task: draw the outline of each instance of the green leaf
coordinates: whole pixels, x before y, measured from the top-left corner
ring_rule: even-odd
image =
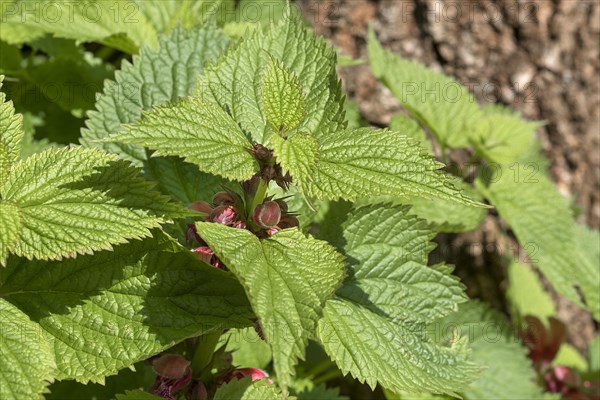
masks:
[[[131,390],[124,393],[126,394],[117,394],[116,399],[119,400],[160,400],[164,399],[164,397],[151,394],[145,391],[141,390]]]
[[[40,325],[57,358],[57,379],[75,379],[83,384],[89,381],[103,383],[105,377],[158,353],[189,337],[218,331],[235,326],[247,326],[252,313],[242,288],[231,275],[200,262],[188,251],[179,249],[165,238],[134,242],[116,247],[113,251],[106,251],[59,262],[28,261],[11,258],[8,269],[0,272],[3,276],[0,296],[19,308]]]
[[[142,117],[142,111],[155,106],[175,101],[192,93],[196,86],[197,76],[202,70],[207,61],[215,58],[227,47],[229,40],[212,22],[187,32],[179,28],[175,29],[169,36],[160,36],[157,51],[147,47],[142,48],[139,55],[133,57],[133,63],[123,61],[121,71],[116,72],[114,81],[106,81],[102,94],[96,100],[96,110],[88,113],[89,118],[86,122],[86,128],[82,132],[81,143],[89,147],[100,147],[119,154],[123,158],[139,162],[146,158],[144,150],[140,147],[115,143],[100,142],[96,140],[123,131],[122,124],[136,122]]]
[[[324,384],[320,384],[315,386],[309,390],[305,390],[297,394],[297,400],[350,400],[347,396],[340,395],[338,388],[327,388]]]
[[[270,56],[270,63],[262,82],[262,102],[267,120],[275,131],[279,131],[283,132],[291,130],[297,127],[303,119],[306,107],[306,103],[304,97],[301,84],[297,76],[292,72],[280,61]]]
[[[552,361],[552,365],[559,366],[565,366],[579,370],[580,372],[584,372],[588,371],[588,363],[585,358],[581,355],[577,349],[571,345],[567,343],[562,343],[558,352],[555,357]]]
[[[543,397],[542,389],[535,383],[535,373],[531,366],[531,362],[527,356],[527,352],[518,339],[513,336],[511,328],[505,324],[503,316],[482,303],[471,301],[460,305],[459,311],[450,315],[443,319],[438,321],[427,330],[431,333],[435,331],[437,340],[444,341],[451,340],[455,342],[456,338],[449,338],[448,334],[454,329],[462,339],[468,339],[473,352],[473,361],[483,367],[482,372],[478,379],[470,385],[464,393],[466,399],[538,399]]]
[[[143,120],[128,126],[125,132],[111,136],[111,140],[132,144],[143,145],[150,149],[155,150],[154,156],[182,156],[186,161],[197,165],[200,170],[234,180],[244,181],[250,178],[257,172],[258,168],[256,161],[249,151],[253,147],[244,134],[230,116],[216,104],[203,101],[197,98],[187,98],[172,106],[162,106],[156,107],[150,112],[145,112]]]
[[[539,122],[530,122],[526,121],[518,114],[513,113],[507,109],[502,109],[498,110],[498,106],[484,108],[485,115],[478,124],[478,127],[471,140],[476,150],[485,160],[502,164],[508,164],[515,161],[526,152],[533,144],[535,137],[535,129],[544,124]]]
[[[431,222],[434,230],[442,232],[465,232],[478,228],[484,220],[487,215],[487,210],[484,208],[478,208],[455,202],[450,200],[436,198],[428,199],[411,198],[401,201],[412,205],[411,212],[419,217]],[[470,198],[477,201],[482,201],[482,196],[469,185],[460,181],[452,182],[458,190],[462,190],[462,192]]]
[[[181,158],[175,157],[150,157],[144,162],[145,174],[149,179],[158,182],[157,187],[161,192],[170,196],[174,200],[186,205],[199,200],[210,201],[215,193],[221,190],[221,185],[226,184],[228,181],[216,176],[200,172],[197,166],[184,162]]]
[[[254,368],[265,369],[272,359],[271,349],[268,344],[260,338],[253,327],[239,329],[231,329],[220,337],[220,344],[226,344],[226,351],[234,353],[232,355],[233,359],[232,364],[237,367],[248,368]]]
[[[426,134],[417,121],[403,114],[397,114],[392,117],[390,123],[390,129],[394,131],[400,132],[405,135],[418,141],[422,146],[423,150],[428,154],[434,155],[431,141],[427,138]]]
[[[22,114],[16,114],[11,100],[7,102],[5,93],[0,92],[0,182],[2,182],[7,178],[12,166],[19,158],[21,148],[21,144],[24,133],[22,126]],[[0,89],[2,88],[4,75],[0,75]]]
[[[20,38],[9,28],[19,23],[37,32],[50,33],[57,37],[77,40],[81,42],[95,41],[129,53],[134,53],[143,42],[155,46],[157,39],[157,33],[145,16],[140,11],[135,3],[126,1],[107,2],[99,0],[89,0],[71,3],[46,0],[37,1],[31,0],[24,0],[15,4],[15,10],[5,15],[8,29],[2,30],[1,37],[10,43],[20,42],[19,38],[27,40],[40,35],[33,35]]]
[[[172,222],[172,218],[185,217],[189,212],[168,202],[168,198],[153,190],[152,184],[138,177],[138,170],[124,162],[118,161],[116,156],[95,149],[69,148],[52,149],[32,156],[16,164],[5,181],[0,184],[1,208],[11,208],[11,232],[18,228],[18,240],[14,241],[14,233],[10,233],[1,253],[9,252],[31,259],[58,259],[105,249],[111,249],[113,244],[125,243],[130,239],[150,236],[150,229]],[[20,215],[20,225],[15,218],[15,205]]]
[[[276,386],[268,383],[266,379],[262,379],[258,381],[252,382],[250,376],[239,380],[235,379],[220,386],[217,390],[215,394],[214,400],[283,400],[284,398]],[[293,397],[284,397],[287,399],[292,400],[296,399]]]
[[[464,301],[463,286],[450,274],[451,268],[442,265],[427,267],[428,254],[434,248],[430,241],[434,235],[425,221],[408,214],[409,207],[373,205],[356,209],[350,215],[344,226],[345,251],[352,263],[349,278],[337,292],[337,298],[327,301],[324,311],[324,317],[319,323],[319,337],[326,351],[344,373],[348,373],[373,388],[379,383],[385,388],[394,392],[411,391],[427,391],[452,394],[462,390],[473,378],[476,371],[462,342],[449,347],[437,345],[423,335],[424,325],[457,309],[458,303]]]
[[[535,273],[530,267],[519,262],[514,261],[509,264],[508,271],[508,276],[509,286],[506,294],[515,313],[521,318],[527,315],[537,316],[540,320],[547,322],[548,317],[557,315],[555,307],[550,295],[546,292]]]
[[[272,57],[280,61],[279,67],[285,69],[296,76],[303,91],[306,108],[302,122],[295,128],[299,131],[306,132],[318,139],[345,127],[342,92],[335,70],[335,53],[322,37],[317,38],[313,33],[309,33],[303,22],[288,10],[279,23],[270,26],[265,30],[256,30],[238,44],[235,48],[231,48],[217,63],[206,68],[205,75],[200,78],[198,93],[206,100],[218,103],[222,108],[228,111],[244,132],[248,133],[254,141],[266,144],[272,129],[265,114],[261,89],[262,79],[268,72]]]
[[[548,177],[531,171],[529,167],[516,163],[507,168],[501,168],[488,185],[482,179],[477,182],[478,188],[490,201],[495,206],[502,217],[510,225],[530,259],[537,266],[557,291],[576,304],[583,305],[575,286],[580,287],[588,307],[596,319],[600,319],[600,292],[598,292],[596,283],[600,280],[600,268],[598,268],[597,260],[593,263],[582,254],[575,239],[576,226],[569,207]]]
[[[5,266],[7,258],[11,250],[15,245],[19,238],[22,227],[22,217],[18,206],[11,202],[0,200],[0,226],[3,226],[0,230],[0,265]]]
[[[226,227],[222,225],[209,223],[196,223],[198,233],[215,253],[238,278],[244,286],[254,310],[259,319],[265,337],[273,352],[274,365],[278,380],[284,386],[290,386],[295,364],[298,358],[303,358],[308,339],[315,336],[317,322],[320,317],[324,301],[333,295],[343,276],[343,259],[332,247],[325,242],[306,237],[297,230],[284,230],[265,240],[260,240],[249,231]]]
[[[360,128],[353,130],[343,131],[330,135],[321,141],[319,160],[312,180],[301,183],[308,187],[308,193],[320,199],[339,199],[354,200],[360,197],[387,195],[402,197],[412,196],[426,198],[439,198],[474,206],[482,205],[464,195],[452,184],[451,177],[439,170],[443,165],[430,156],[423,153],[419,143],[396,132],[385,130],[376,130],[368,128]]]
[[[54,355],[49,344],[44,338],[37,324],[31,321],[26,314],[4,299],[0,298],[0,312],[2,323],[0,338],[0,381],[0,397],[4,400],[43,399],[42,393],[46,392],[46,387],[52,379],[52,373],[55,366]]]
[[[482,113],[473,95],[462,85],[452,78],[434,71],[419,63],[404,59],[393,53],[382,48],[371,27],[369,32],[368,45],[369,58],[372,70],[376,78],[380,80],[412,115],[429,129],[439,142],[446,147],[466,147],[469,143],[469,139],[478,127]]]
[[[120,370],[118,374],[107,377],[103,385],[89,383],[84,385],[73,380],[67,380],[57,381],[49,386],[50,393],[45,396],[45,400],[103,400],[114,399],[117,394],[122,393],[127,390],[132,390],[148,388],[152,387],[156,378],[156,374],[150,364],[142,360],[131,367]]]
[[[303,133],[297,133],[287,139],[283,138],[279,134],[275,133],[270,136],[273,152],[281,166],[284,174],[288,172],[301,183],[306,182],[311,179],[318,159],[318,143],[313,137]]]

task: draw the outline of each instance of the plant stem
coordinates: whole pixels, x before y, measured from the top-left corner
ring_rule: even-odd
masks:
[[[264,201],[267,191],[268,187],[268,183],[262,179],[260,179],[255,193],[252,199],[247,205],[247,214],[249,219],[251,219],[255,208]]]
[[[313,383],[316,385],[321,384],[319,383],[324,383],[338,377],[342,376],[342,374],[340,370],[336,369],[336,370],[331,371],[322,375],[317,378],[313,379]]]
[[[202,335],[198,337],[198,341],[191,365],[194,377],[198,378],[203,370],[207,367],[212,359],[215,347],[221,335],[219,332]]]

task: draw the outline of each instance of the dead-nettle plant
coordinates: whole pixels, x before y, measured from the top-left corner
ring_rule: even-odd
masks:
[[[463,286],[447,264],[427,265],[436,233],[476,229],[488,211],[484,199],[494,205],[522,243],[537,243],[536,265],[561,294],[598,315],[597,288],[592,288],[593,263],[577,250],[576,231],[570,212],[545,173],[540,172],[534,185],[515,178],[513,173],[495,174],[499,179],[486,180],[486,164],[513,165],[541,160],[533,132],[537,125],[497,106],[480,107],[462,85],[458,102],[431,101],[419,91],[453,80],[383,50],[371,33],[369,55],[373,72],[402,102],[408,113],[394,117],[390,129],[362,127],[344,96],[336,72],[336,51],[294,18],[285,15],[279,23],[250,32],[235,44],[213,21],[189,30],[179,27],[160,37],[155,47],[144,47],[105,84],[82,133],[81,146],[51,148],[22,159],[23,121],[2,93],[0,109],[0,263],[0,313],[0,398],[9,399],[39,398],[53,379],[52,392],[72,380],[94,387],[109,380],[123,390],[117,399],[171,399],[342,398],[322,383],[347,374],[374,388],[378,385],[389,395],[414,392],[482,399],[507,390],[516,398],[541,395],[524,348],[506,328],[493,342],[485,326],[503,326],[501,318],[481,303],[467,301]],[[449,148],[471,148],[476,167],[469,177],[442,171]],[[154,382],[147,386],[140,384],[144,365],[152,365]],[[306,357],[307,350],[321,362],[302,369],[297,364]],[[412,95],[401,92],[405,82],[415,82]]]

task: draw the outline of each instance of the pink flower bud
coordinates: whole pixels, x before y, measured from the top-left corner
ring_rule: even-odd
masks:
[[[270,237],[274,235],[280,231],[281,229],[279,227],[275,226],[275,227],[270,228],[266,230],[267,236]]]
[[[212,201],[215,206],[228,205],[232,205],[235,203],[235,199],[228,193],[223,191],[224,192],[219,192],[214,195]]]
[[[219,206],[214,209],[210,215],[210,220],[213,222],[222,224],[227,225],[232,225],[237,218],[237,214],[234,209],[230,206]]]
[[[190,250],[194,253],[195,253],[198,259],[208,264],[210,264],[212,259],[214,255],[214,253],[209,247],[203,246]]]
[[[180,379],[185,376],[191,363],[182,356],[178,354],[164,354],[152,361],[153,368],[157,374],[164,378],[173,379]]]
[[[189,205],[190,209],[195,211],[207,214],[209,214],[213,211],[213,207],[205,201],[197,201]]]
[[[251,376],[252,381],[259,380],[265,378],[269,378],[269,374],[265,371],[255,368],[241,368],[243,369],[238,369],[231,371],[228,375],[224,377],[224,382],[228,382],[235,378],[236,379],[241,379],[248,376]],[[273,383],[271,379],[268,379],[268,383],[271,384]]]
[[[277,225],[281,218],[281,210],[277,202],[273,201],[268,201],[261,204],[256,207],[253,214],[253,220],[262,228],[268,229],[273,227]]]

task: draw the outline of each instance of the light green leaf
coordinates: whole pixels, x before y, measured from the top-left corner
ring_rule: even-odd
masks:
[[[385,130],[376,130],[368,128],[360,128],[353,130],[343,131],[327,136],[321,143],[318,163],[312,181],[301,183],[308,187],[308,193],[320,199],[339,199],[354,200],[360,197],[368,197],[382,195],[390,195],[400,197],[440,198],[473,206],[482,205],[464,195],[453,185],[450,176],[440,171],[442,164],[437,162],[433,157],[423,153],[419,143],[396,132]]]
[[[183,100],[172,106],[162,106],[156,107],[150,112],[145,112],[143,120],[128,126],[125,132],[111,136],[111,140],[132,144],[143,145],[150,149],[155,150],[154,156],[182,156],[186,161],[197,165],[200,170],[234,180],[244,181],[250,178],[259,170],[255,158],[248,151],[253,147],[244,134],[227,113],[216,104],[203,101],[192,97]]]
[[[314,169],[318,160],[318,143],[313,137],[303,133],[297,133],[287,139],[283,138],[279,134],[275,133],[270,136],[273,152],[281,166],[284,173],[289,172],[291,176],[301,183],[307,182],[312,178]]]
[[[218,331],[235,326],[248,326],[252,313],[242,288],[231,275],[200,262],[187,250],[175,249],[170,241],[160,238],[118,246],[113,250],[59,262],[28,261],[11,258],[8,269],[0,273],[4,275],[0,296],[12,303],[38,323],[52,347],[57,359],[57,379],[75,379],[81,382],[104,382],[104,377],[158,353],[191,336]]]
[[[303,358],[308,339],[315,336],[316,326],[325,300],[333,295],[343,276],[343,258],[332,247],[325,242],[308,237],[296,230],[284,230],[265,240],[260,240],[249,231],[226,227],[222,225],[209,223],[196,223],[198,233],[215,253],[238,278],[244,286],[254,310],[259,319],[265,337],[273,352],[274,365],[278,380],[283,387],[290,386],[297,358]]]
[[[8,255],[19,239],[22,227],[22,217],[18,206],[14,203],[0,200],[0,225],[3,229],[0,229],[0,266],[5,266]]]
[[[521,156],[528,151],[533,144],[535,137],[535,129],[544,124],[539,122],[529,122],[523,119],[519,114],[513,113],[508,109],[498,109],[498,106],[484,108],[484,116],[479,123],[476,131],[471,139],[471,142],[477,151],[485,160],[502,164],[508,164],[515,161]]]
[[[584,372],[588,371],[588,363],[586,359],[582,356],[576,348],[571,345],[567,343],[562,343],[558,352],[555,357],[552,361],[552,365],[559,366],[565,366],[579,370],[580,372]]]
[[[482,372],[478,379],[469,386],[463,393],[465,398],[474,400],[485,399],[539,399],[543,397],[542,388],[535,383],[535,373],[531,366],[531,362],[527,356],[527,352],[518,339],[512,335],[513,330],[504,321],[504,317],[484,304],[474,301],[461,304],[458,311],[437,322],[427,330],[431,333],[435,332],[437,341],[458,340],[449,336],[454,328],[457,335],[463,339],[468,339],[473,353],[473,360],[482,367]]]
[[[271,361],[272,357],[271,350],[268,344],[258,336],[254,327],[239,329],[232,329],[221,336],[219,344],[226,344],[226,351],[234,353],[232,355],[233,359],[232,364],[237,367],[246,368],[255,368],[264,369]]]
[[[554,303],[549,295],[544,289],[535,273],[530,267],[519,262],[514,261],[509,264],[508,271],[508,278],[509,284],[507,292],[507,296],[514,311],[518,317],[522,318],[527,315],[535,316],[546,323],[548,317],[557,315]]]
[[[426,153],[433,155],[432,143],[427,137],[425,132],[416,120],[409,117],[403,114],[397,114],[392,117],[390,123],[390,129],[401,133],[419,142]]]
[[[419,391],[428,390],[453,394],[462,389],[472,380],[477,370],[469,360],[468,353],[463,342],[451,347],[438,346],[426,340],[423,335],[355,303],[339,299],[328,300],[324,312],[324,317],[319,323],[319,336],[327,352],[344,373],[350,373],[361,382],[366,382],[373,390],[379,384],[394,391]]]
[[[165,397],[154,395],[142,390],[131,390],[126,392],[123,394],[117,394],[116,397],[117,400],[161,400]]]
[[[119,154],[123,158],[138,162],[147,158],[143,148],[119,143],[98,142],[97,140],[122,131],[122,124],[136,122],[142,117],[142,111],[155,106],[175,101],[192,93],[196,86],[197,76],[208,61],[216,58],[227,46],[230,41],[212,22],[187,32],[178,28],[168,36],[160,36],[158,50],[153,50],[148,47],[143,47],[139,55],[133,57],[133,63],[123,62],[121,71],[117,71],[114,81],[106,81],[102,94],[96,100],[96,110],[88,113],[89,118],[86,122],[87,129],[83,129],[81,143],[89,147],[100,147]]]
[[[13,164],[18,160],[21,149],[21,144],[24,133],[22,125],[22,114],[15,114],[15,112],[12,101],[7,102],[5,93],[0,91],[0,183],[6,179]],[[4,75],[0,75],[0,90],[2,87]]]
[[[348,373],[373,388],[379,383],[385,388],[394,392],[411,391],[427,391],[452,394],[462,390],[474,377],[476,370],[463,343],[455,343],[452,347],[438,346],[424,335],[424,325],[457,309],[458,303],[464,301],[463,286],[450,274],[451,268],[442,265],[427,267],[428,254],[433,248],[431,241],[434,235],[425,221],[408,214],[409,207],[375,205],[356,209],[352,212],[344,226],[345,249],[349,260],[353,260],[349,278],[337,292],[338,298],[327,301],[324,311],[324,317],[319,323],[319,337],[326,351],[344,373]]]
[[[434,71],[419,63],[402,58],[388,50],[383,49],[377,40],[374,31],[370,28],[368,42],[368,49],[371,68],[376,78],[389,88],[393,94],[409,112],[429,129],[440,143],[447,147],[466,147],[469,143],[469,139],[477,128],[482,113],[473,95],[462,85],[452,78]]]
[[[248,133],[254,141],[266,144],[272,129],[265,114],[261,89],[262,79],[268,71],[271,57],[281,61],[280,67],[285,68],[297,77],[305,97],[306,108],[303,119],[296,129],[319,138],[345,127],[342,90],[335,69],[335,52],[323,39],[309,32],[300,19],[288,12],[277,24],[269,26],[266,30],[256,30],[230,50],[213,65],[207,68],[199,83],[198,94],[205,99],[217,103],[224,109],[228,111],[244,132]]]
[[[42,393],[47,392],[46,387],[52,379],[52,373],[55,367],[54,354],[49,344],[45,339],[38,325],[31,321],[28,316],[16,307],[0,297],[0,313],[2,324],[0,338],[0,383],[0,397],[4,400],[43,399]]]
[[[28,40],[40,36],[38,32],[50,33],[57,37],[77,40],[81,42],[98,42],[129,53],[134,53],[143,42],[155,47],[157,40],[157,33],[151,24],[135,2],[121,0],[112,2],[108,2],[100,0],[88,0],[76,2],[59,2],[47,0],[36,1],[32,0],[22,0],[14,4],[15,10],[5,14],[5,20],[8,25],[0,33],[2,39],[10,43],[17,43],[23,39]],[[23,36],[18,32],[13,33],[11,28],[18,24],[33,30],[33,34]]]
[[[455,202],[450,200],[436,198],[428,199],[411,198],[401,201],[406,204],[412,204],[411,212],[419,217],[431,222],[434,230],[441,232],[463,232],[472,230],[478,228],[484,220],[487,215],[487,210],[484,208],[478,208]],[[458,190],[462,190],[462,192],[470,198],[477,201],[482,201],[482,196],[468,184],[458,181],[452,182]]]
[[[217,390],[215,394],[214,400],[283,400],[284,398],[282,394],[275,385],[269,384],[265,378],[258,381],[252,382],[250,376],[239,380],[235,379],[220,386]],[[285,397],[285,399],[294,400],[296,397]]]
[[[495,206],[502,217],[510,225],[530,259],[548,279],[556,290],[570,300],[579,305],[583,305],[575,286],[581,289],[588,308],[596,319],[600,319],[600,294],[596,284],[600,279],[600,271],[597,260],[593,263],[582,254],[575,239],[576,227],[570,209],[549,178],[544,175],[532,173],[528,167],[516,163],[507,168],[501,168],[497,174],[488,174],[492,182],[487,185],[482,179],[477,182],[478,188],[490,201]]]
[[[138,177],[138,170],[122,161],[118,161],[116,156],[96,150],[74,147],[48,150],[30,157],[17,163],[6,180],[0,184],[0,195],[5,203],[12,203],[12,216],[16,204],[21,218],[18,240],[12,242],[8,249],[11,253],[31,259],[58,259],[105,249],[111,249],[113,244],[125,243],[130,239],[150,236],[150,229],[171,222],[172,218],[185,217],[189,212],[168,202],[168,198],[153,190],[152,184]],[[11,226],[17,227],[14,217]]]
[[[262,83],[262,102],[264,109],[265,115],[273,130],[283,132],[289,131],[297,127],[303,119],[306,107],[306,103],[304,97],[301,84],[297,76],[291,71],[280,61],[271,57],[267,72],[264,77]]]

